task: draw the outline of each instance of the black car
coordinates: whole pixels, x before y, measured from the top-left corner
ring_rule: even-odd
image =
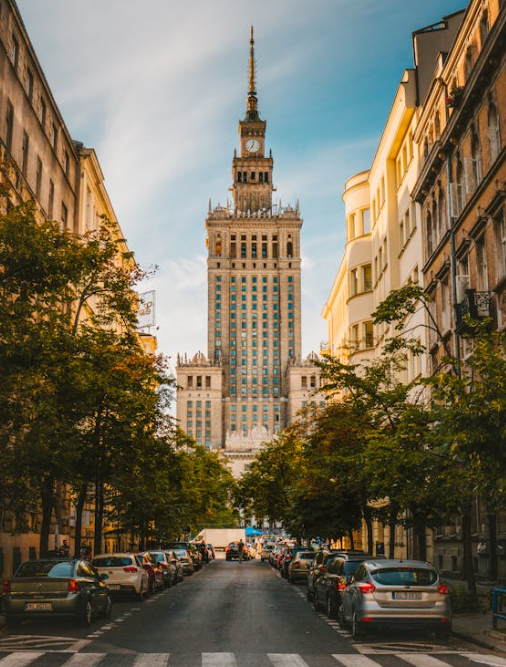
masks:
[[[186,541],[176,541],[170,543],[166,545],[166,550],[173,550],[177,551],[182,549],[186,550],[193,563],[195,571],[201,569],[202,565],[202,557],[196,547],[194,543]]]
[[[315,557],[308,572],[307,583],[307,599],[311,602],[313,601],[314,585],[315,580],[325,572],[325,568],[328,561],[342,552],[334,550],[323,549],[315,553]]]
[[[286,548],[284,555],[280,561],[280,570],[282,577],[287,578],[288,576],[288,569],[290,564],[295,557],[297,553],[302,552],[306,552],[308,551],[307,547],[297,546]]]
[[[313,605],[315,609],[322,607],[326,610],[329,618],[337,618],[338,609],[341,604],[341,593],[347,585],[356,570],[363,561],[372,557],[364,553],[348,552],[334,557],[327,561],[325,571],[315,579],[313,589]]]

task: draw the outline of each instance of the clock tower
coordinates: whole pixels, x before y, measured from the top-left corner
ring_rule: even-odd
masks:
[[[252,26],[250,41],[249,86],[246,115],[239,123],[240,147],[240,156],[234,155],[232,170],[233,185],[231,189],[233,196],[234,206],[236,210],[244,212],[270,211],[272,207],[272,194],[274,189],[272,185],[272,176],[273,162],[272,155],[265,157],[265,142],[266,122],[260,118],[258,111],[258,102],[255,81],[254,35]]]
[[[207,251],[208,355],[199,353],[193,357],[178,356],[177,416],[182,428],[200,444],[217,451],[229,461],[234,475],[241,476],[264,443],[289,424],[319,386],[319,370],[310,359],[301,359],[301,277],[300,232],[302,224],[298,206],[273,204],[273,160],[271,151],[266,155],[265,141],[266,123],[259,115],[255,71],[254,35],[251,28],[249,63],[249,86],[245,116],[239,123],[239,150],[234,152],[232,163],[232,202],[226,206],[209,207],[206,223]]]

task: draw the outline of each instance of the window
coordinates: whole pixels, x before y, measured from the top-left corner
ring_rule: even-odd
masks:
[[[372,289],[372,264],[367,264],[362,267],[362,275],[363,291],[368,291]]]
[[[362,214],[362,216],[363,234],[367,234],[370,233],[371,229],[371,221],[370,210],[368,207],[367,209],[363,209]]]
[[[47,109],[45,101],[43,97],[41,95],[40,99],[39,114],[39,119],[41,123],[43,126],[45,125]]]
[[[211,387],[211,376],[206,376],[205,381],[205,385],[207,389],[210,389]]]
[[[49,187],[48,208],[48,214],[49,218],[53,218],[54,208],[54,182],[50,178]]]
[[[29,153],[29,145],[30,143],[29,136],[26,131],[23,131],[22,157],[22,172],[26,179],[28,167]]]
[[[485,42],[489,32],[489,25],[488,12],[485,10],[482,15],[480,23],[480,38],[482,49]]]
[[[434,249],[434,233],[432,217],[432,213],[428,210],[426,214],[426,233],[427,253],[427,257],[431,256]]]
[[[477,281],[477,287],[478,291],[488,291],[488,281],[487,264],[486,253],[485,238],[483,234],[476,242],[475,246],[476,248]]]
[[[14,68],[17,69],[19,60],[19,43],[17,39],[13,33],[11,41],[11,46],[9,54],[9,57]]]
[[[354,296],[354,295],[358,294],[358,269],[354,269],[350,271],[350,296]]]
[[[504,217],[504,212],[501,212],[500,216],[495,221],[495,230],[497,253],[497,260],[496,279],[499,280],[506,274],[506,225]]]
[[[473,190],[478,187],[482,180],[482,167],[481,146],[477,134],[473,134],[471,145],[471,164],[472,184],[471,186]]]
[[[364,323],[363,327],[364,329],[364,340],[366,348],[372,348],[374,345],[373,329],[373,325],[372,320]]]
[[[447,279],[441,282],[441,319],[442,331],[443,333],[447,332],[450,328],[450,302],[449,285]]]
[[[488,119],[488,137],[490,152],[490,160],[492,164],[498,156],[501,147],[500,136],[500,131],[498,119],[497,108],[494,103],[489,106]]]
[[[34,79],[33,73],[30,68],[27,67],[26,91],[30,102],[32,102],[33,95]]]
[[[36,186],[35,190],[37,199],[38,197],[39,199],[41,195],[42,173],[42,162],[40,158],[41,157],[37,157],[37,163],[36,182]]]
[[[53,148],[56,149],[58,140],[58,129],[54,122],[53,124],[52,122],[51,144],[52,143]]]
[[[67,229],[68,223],[68,209],[64,202],[62,200],[61,211],[61,217],[62,229]]]
[[[14,119],[14,107],[9,99],[7,103],[6,124],[6,147],[9,152],[12,152],[13,131]]]
[[[290,241],[288,241],[287,244],[287,254],[288,258],[292,258],[293,256],[293,243]]]
[[[357,235],[356,222],[356,215],[352,213],[349,217],[348,230],[348,236],[349,240],[353,240]]]

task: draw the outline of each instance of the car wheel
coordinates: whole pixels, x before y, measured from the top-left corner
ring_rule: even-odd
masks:
[[[92,608],[91,604],[89,600],[87,600],[85,604],[85,606],[83,614],[81,618],[81,625],[84,627],[90,627],[92,619]]]
[[[361,637],[364,633],[363,628],[361,628],[358,622],[357,617],[355,612],[353,613],[352,622],[352,629],[351,627],[352,637],[355,639]]]
[[[110,618],[112,611],[112,602],[110,598],[108,596],[107,603],[104,607],[103,616],[106,618]]]
[[[330,595],[327,599],[327,605],[326,609],[327,611],[327,616],[329,619],[333,619],[336,617],[334,605],[331,598]]]
[[[346,626],[346,622],[344,614],[344,609],[342,603],[338,609],[337,615],[337,619],[340,627],[344,629]]]

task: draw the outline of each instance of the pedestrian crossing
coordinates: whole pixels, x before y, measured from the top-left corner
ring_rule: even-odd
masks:
[[[18,651],[7,654],[0,652],[0,667],[183,667],[380,667],[390,667],[393,657],[395,667],[479,667],[483,665],[490,667],[506,667],[506,659],[492,654],[471,653],[455,651],[437,655],[430,655],[426,653],[390,653],[372,658],[362,654],[319,654],[305,655],[286,653],[252,653],[209,652],[197,654],[143,653],[120,654],[116,653],[72,653],[57,651]]]

